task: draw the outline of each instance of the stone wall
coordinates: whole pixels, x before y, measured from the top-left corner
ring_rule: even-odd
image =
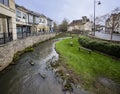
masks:
[[[45,34],[47,35],[34,36],[23,39],[10,42],[4,45],[1,45],[0,48],[0,71],[1,71],[5,68],[11,63],[15,53],[18,53],[16,52],[21,51],[28,47],[33,45],[33,44],[41,42],[49,39],[54,37],[56,34]]]

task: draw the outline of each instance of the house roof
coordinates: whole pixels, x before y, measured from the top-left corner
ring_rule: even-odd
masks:
[[[51,18],[47,17],[47,20],[52,21],[53,21]]]
[[[15,7],[18,9],[27,13],[30,11],[23,6],[21,6],[17,4],[15,4]]]
[[[37,16],[39,17],[40,15],[40,13],[32,11],[28,9],[27,9],[23,6],[21,6],[17,4],[15,4],[16,8],[27,13],[32,15]]]
[[[71,26],[78,25],[82,24],[82,20],[74,20],[68,25]]]
[[[83,16],[82,19],[77,20],[73,20],[68,26],[80,25],[84,25],[85,23],[91,21],[86,17],[88,16]]]

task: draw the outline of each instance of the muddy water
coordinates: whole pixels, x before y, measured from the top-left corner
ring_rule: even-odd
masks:
[[[25,54],[21,56],[21,59],[16,63],[18,64],[14,66],[8,71],[4,74],[0,76],[0,94],[64,94],[66,93],[62,91],[62,85],[57,82],[59,81],[56,81],[55,76],[53,72],[49,70],[46,70],[46,62],[54,56],[55,56],[56,61],[58,59],[58,55],[54,49],[54,43],[58,40],[51,40],[40,44],[39,46],[35,48],[34,52],[28,53]],[[74,94],[87,94],[84,92],[80,91],[76,89],[74,92]],[[33,66],[31,66],[29,62],[31,61],[31,60],[36,64]],[[46,78],[42,78],[40,74],[43,74],[45,77]]]

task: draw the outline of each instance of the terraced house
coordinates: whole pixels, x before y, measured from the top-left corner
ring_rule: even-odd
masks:
[[[29,10],[22,6],[20,6],[16,4],[16,15],[17,29],[17,34],[18,38],[21,38],[29,36],[30,34],[34,34],[40,32],[48,32],[52,31],[53,23],[53,22],[49,17],[48,19],[45,15]]]
[[[21,38],[29,36],[31,33],[36,32],[38,31],[37,26],[39,23],[39,14],[38,14],[34,12],[29,10],[22,6],[20,6],[16,4],[16,18],[17,30],[17,34],[18,38]]]
[[[0,44],[5,43],[12,40],[16,40],[17,39],[16,28],[16,21],[15,6],[15,1],[13,0],[0,0]]]
[[[16,5],[14,0],[0,0],[0,44],[1,44],[14,40],[21,38],[23,38],[28,37],[28,36],[37,34],[39,32],[48,32],[53,31],[53,21],[49,18],[44,15],[30,10],[25,8],[26,7],[21,6],[17,4]]]

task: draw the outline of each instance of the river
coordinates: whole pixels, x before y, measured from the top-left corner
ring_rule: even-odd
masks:
[[[58,55],[54,49],[55,45],[54,45],[57,40],[53,39],[55,40],[50,40],[46,42],[40,44],[36,47],[33,49],[35,49],[34,52],[26,53],[23,55],[21,57],[17,62],[17,64],[11,67],[10,67],[9,71],[5,72],[4,74],[0,75],[0,94],[68,94],[64,92],[62,90],[62,85],[58,83],[58,82],[55,77],[54,73],[51,71],[46,69],[46,62],[52,58],[54,55],[56,60],[58,59]],[[80,91],[76,89],[74,92],[74,94],[88,94],[83,91]],[[43,74],[47,77],[44,79],[39,75],[39,73]],[[31,66],[29,62],[30,62],[31,59],[35,64],[34,66]]]

